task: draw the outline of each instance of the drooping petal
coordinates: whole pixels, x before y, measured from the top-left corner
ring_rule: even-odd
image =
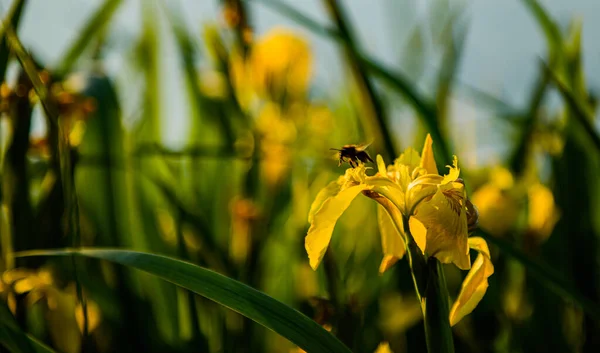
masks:
[[[382,249],[384,256],[379,269],[380,274],[384,272],[404,256],[406,250],[404,240],[404,236],[400,233],[402,224],[398,225],[395,224],[390,215],[383,206],[378,205],[377,210],[377,215],[382,245]],[[394,210],[397,212],[397,219],[402,219],[402,217],[398,210]]]
[[[430,135],[428,133],[427,135],[421,155],[420,167],[426,169],[428,174],[439,174],[437,168],[433,152],[432,146],[433,142]]]
[[[450,311],[450,322],[452,326],[459,322],[462,318],[472,312],[483,297],[488,287],[488,277],[494,273],[494,268],[490,258],[490,254],[487,244],[483,238],[477,237],[473,237],[469,239],[469,246],[479,252],[479,253],[472,267],[462,284],[460,292]]]
[[[434,256],[443,263],[453,263],[458,267],[465,270],[470,268],[470,260],[468,254],[468,230],[464,194],[464,190],[456,188],[451,184],[439,186],[437,191],[430,200],[422,201],[417,207],[412,217],[418,220],[424,227],[420,227],[416,221],[409,220],[409,226],[417,243],[422,236],[423,228],[426,229],[426,239],[425,252],[430,256]]]
[[[342,186],[340,182],[343,177],[339,177],[337,181],[333,181],[329,183],[326,187],[320,190],[315,199],[311,205],[308,216],[308,222],[312,223],[314,218],[314,214],[320,209],[323,204],[327,199],[336,195],[340,192],[341,186]]]
[[[330,242],[335,225],[338,219],[349,206],[356,196],[364,190],[371,188],[367,185],[361,184],[349,187],[341,191],[336,195],[328,198],[324,201],[319,209],[313,214],[311,225],[305,240],[305,248],[308,254],[311,267],[315,270],[320,263],[325,253]]]

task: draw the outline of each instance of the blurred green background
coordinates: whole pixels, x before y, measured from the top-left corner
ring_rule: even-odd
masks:
[[[157,0],[55,1],[1,1],[0,59],[1,161],[1,308],[0,350],[28,351],[13,335],[17,331],[59,352],[297,352],[299,348],[281,336],[224,307],[141,271],[97,259],[66,257],[14,257],[13,252],[70,247],[109,247],[165,255],[191,262],[245,283],[296,309],[330,331],[354,352],[373,352],[385,341],[393,352],[426,352],[421,314],[405,259],[383,274],[377,273],[382,254],[374,203],[358,198],[339,221],[323,267],[312,272],[304,248],[308,211],[318,191],[344,172],[329,149],[347,144],[372,142],[369,152],[391,163],[407,146],[420,147],[426,132],[432,135],[440,170],[457,154],[471,201],[479,208],[479,231],[490,243],[495,270],[487,294],[474,312],[453,328],[456,352],[600,352],[600,302],[598,257],[600,144],[596,109],[600,70],[599,22],[600,4],[596,1],[485,1],[481,0],[379,1],[307,1],[249,0],[161,1]],[[465,274],[450,266],[445,269],[451,297],[456,295]]]

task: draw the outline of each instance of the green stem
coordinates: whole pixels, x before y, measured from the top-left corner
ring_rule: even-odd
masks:
[[[424,323],[428,352],[454,352],[452,331],[449,320],[449,304],[448,295],[445,278],[442,265],[436,258],[430,257],[427,264],[428,270],[428,279],[425,297],[421,299],[424,317]]]
[[[403,219],[403,225],[407,239],[407,254],[409,262],[417,296],[420,300],[423,316],[427,347],[429,353],[436,353],[441,352],[450,353],[454,352],[452,331],[449,320],[449,301],[445,278],[441,263],[434,257],[426,259],[414,241],[411,234],[408,225],[408,220],[405,216]]]

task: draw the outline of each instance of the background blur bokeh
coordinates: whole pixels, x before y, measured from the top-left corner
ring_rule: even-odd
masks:
[[[598,259],[600,143],[596,92],[600,87],[599,2],[595,0],[497,1],[476,0],[380,1],[356,0],[179,0],[0,0],[0,45],[1,174],[1,320],[15,320],[18,330],[59,352],[296,352],[300,349],[277,334],[228,309],[146,273],[97,259],[64,257],[14,257],[13,252],[71,247],[108,247],[165,255],[203,266],[262,291],[316,321],[355,352],[426,352],[421,311],[405,259],[380,275],[381,247],[375,203],[358,198],[340,219],[323,267],[311,270],[304,247],[310,207],[320,189],[345,172],[330,149],[357,143],[371,143],[368,151],[390,163],[409,145],[419,149],[427,132],[432,135],[440,170],[457,154],[470,199],[480,212],[477,233],[489,241],[495,270],[485,297],[474,312],[453,328],[456,352],[596,352],[600,350],[600,271]],[[456,297],[465,274],[448,265],[445,272],[451,298]],[[0,350],[25,351],[9,339],[0,331]]]

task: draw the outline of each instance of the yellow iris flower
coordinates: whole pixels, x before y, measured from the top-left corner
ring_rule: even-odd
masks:
[[[460,172],[456,156],[447,174],[443,176],[439,175],[433,153],[431,138],[428,134],[421,155],[410,147],[391,165],[386,166],[381,156],[377,156],[378,173],[373,176],[367,176],[365,165],[347,169],[345,175],[332,182],[317,195],[309,213],[310,226],[305,243],[311,267],[315,270],[320,263],[330,242],[336,222],[357,195],[363,194],[377,201],[381,206],[378,217],[384,255],[380,268],[382,273],[405,254],[408,232],[424,256],[437,258],[441,263],[453,263],[462,270],[471,270],[451,311],[452,325],[472,311],[482,297],[487,287],[487,278],[494,272],[486,242],[481,237],[468,238],[468,231],[476,219],[476,212],[468,200],[464,184],[459,177]],[[480,254],[472,268],[468,249],[476,249]]]
[[[245,109],[249,109],[255,99],[261,99],[279,103],[283,100],[296,101],[304,99],[312,77],[312,53],[308,41],[301,35],[285,28],[274,28],[252,44],[250,55],[244,59],[239,53],[233,52],[230,59],[230,74],[239,102]]]

